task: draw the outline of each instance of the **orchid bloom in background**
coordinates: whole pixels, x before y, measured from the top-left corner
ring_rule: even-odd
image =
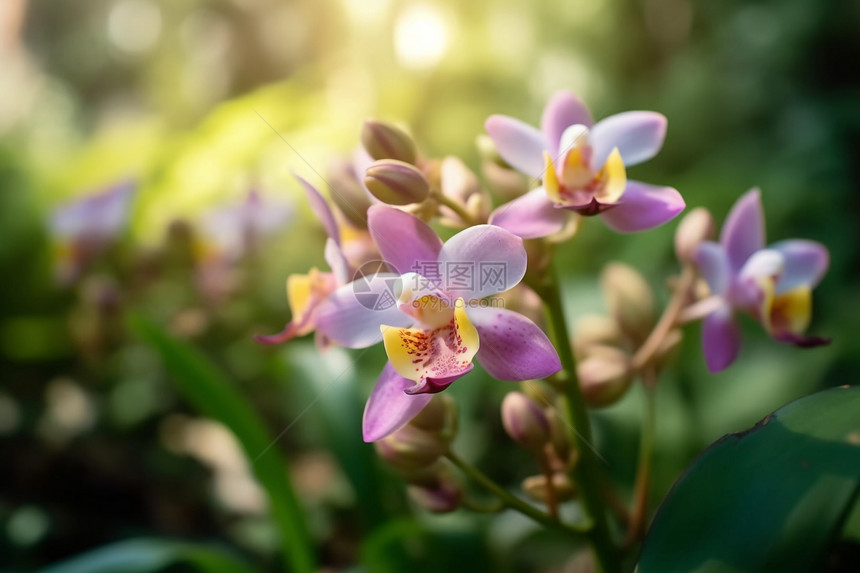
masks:
[[[254,339],[263,344],[279,344],[310,333],[316,329],[316,314],[319,307],[332,292],[348,282],[353,273],[353,269],[343,252],[341,230],[334,213],[326,200],[316,188],[302,177],[295,175],[305,192],[312,210],[322,224],[328,234],[324,254],[326,260],[332,272],[326,272],[313,268],[306,274],[293,274],[288,277],[286,285],[287,299],[292,318],[279,333],[267,336],[256,335]],[[320,347],[327,345],[327,338],[318,333],[317,342]]]
[[[71,201],[55,209],[50,218],[49,226],[56,243],[58,256],[57,269],[58,280],[62,283],[67,283],[77,278],[87,263],[118,237],[127,221],[136,184],[129,182],[123,182],[98,193]]]
[[[703,348],[709,371],[716,372],[723,370],[735,360],[740,348],[740,330],[735,317],[735,311],[749,312],[775,340],[803,346],[814,346],[830,342],[823,338],[802,336],[811,320],[812,291],[827,270],[830,258],[827,249],[817,242],[806,240],[787,240],[765,247],[765,225],[759,190],[753,189],[740,198],[731,210],[721,231],[720,242],[706,241],[699,246],[695,259],[713,295],[695,305],[709,312],[703,322]]]
[[[633,111],[617,114],[594,123],[587,107],[573,94],[563,91],[551,98],[543,113],[540,130],[514,118],[495,114],[486,121],[486,129],[502,158],[515,169],[544,182],[541,186],[495,210],[490,217],[490,223],[505,228],[523,238],[545,237],[562,230],[571,212],[584,216],[599,215],[611,229],[621,232],[639,232],[662,225],[677,216],[685,207],[685,201],[674,188],[648,184],[626,179],[626,168],[654,157],[663,145],[667,118],[657,112]]]
[[[389,359],[368,401],[364,414],[363,431],[365,442],[378,441],[404,425],[426,405],[433,395],[473,369],[474,358],[496,379],[518,381],[547,377],[562,368],[557,354],[546,335],[531,320],[515,312],[494,306],[486,298],[507,291],[520,282],[526,270],[527,256],[520,238],[499,227],[478,225],[459,232],[444,244],[428,225],[409,213],[384,205],[375,205],[368,210],[368,227],[391,272],[372,275],[338,289],[318,308],[316,319],[317,329],[344,347],[359,348],[383,342]]]

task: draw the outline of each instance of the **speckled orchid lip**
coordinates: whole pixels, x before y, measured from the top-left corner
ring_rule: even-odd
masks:
[[[613,230],[626,233],[643,231],[662,225],[677,216],[685,207],[684,200],[675,189],[626,179],[625,169],[654,157],[662,146],[666,130],[666,118],[659,113],[643,111],[625,112],[608,117],[596,123],[585,105],[571,93],[562,91],[553,96],[544,110],[540,130],[509,116],[495,115],[486,120],[486,128],[499,153],[508,164],[544,184],[496,210],[490,215],[490,223],[502,227],[523,238],[537,238],[551,235],[563,230],[571,211],[588,216],[597,215]],[[559,172],[549,167],[560,161]]]
[[[811,321],[811,291],[824,275],[829,263],[829,254],[824,246],[816,242],[797,239],[782,241],[765,248],[764,218],[759,189],[752,189],[739,199],[732,208],[722,229],[719,243],[708,240],[699,246],[695,259],[711,293],[710,312],[703,320],[703,348],[708,369],[713,373],[725,369],[736,359],[741,347],[740,329],[735,314],[740,311],[752,315],[774,339],[804,347],[816,346],[828,343],[828,338],[802,335]]]

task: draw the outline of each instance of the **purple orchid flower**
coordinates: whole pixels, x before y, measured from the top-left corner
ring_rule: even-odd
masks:
[[[523,238],[536,238],[550,235],[562,230],[571,212],[584,216],[599,215],[611,229],[624,233],[643,231],[662,225],[677,216],[685,207],[685,201],[674,188],[652,185],[627,179],[625,168],[653,158],[663,145],[667,119],[657,112],[633,111],[613,115],[595,123],[587,107],[573,93],[562,91],[552,97],[544,110],[540,130],[514,118],[501,115],[491,116],[486,123],[486,129],[503,159],[516,169],[534,178],[543,180],[543,185],[494,210],[489,223],[505,228]]]
[[[375,274],[337,289],[318,309],[316,319],[317,329],[344,347],[359,348],[383,342],[389,359],[365,408],[363,427],[364,441],[377,441],[403,426],[427,404],[434,393],[441,391],[473,368],[473,357],[496,379],[517,381],[546,377],[562,368],[557,353],[543,331],[529,319],[513,311],[494,307],[485,299],[513,288],[525,275],[527,256],[521,239],[498,226],[478,225],[460,232],[444,243],[426,223],[406,212],[384,205],[375,205],[368,210],[368,226],[381,253],[392,272]]]
[[[126,224],[136,186],[133,182],[127,181],[83,198],[71,201],[55,209],[51,216],[49,223],[50,230],[55,239],[59,256],[57,274],[60,282],[67,283],[77,278],[87,263],[116,239]]]
[[[759,189],[752,189],[739,199],[730,212],[722,229],[719,243],[708,241],[699,246],[695,259],[713,295],[695,304],[708,312],[703,322],[703,347],[707,365],[711,372],[718,372],[729,366],[737,357],[740,347],[740,330],[735,317],[737,311],[748,312],[765,327],[766,331],[776,340],[806,347],[828,343],[828,338],[802,336],[811,320],[812,290],[822,278],[829,265],[828,250],[819,243],[807,240],[786,240],[765,247],[765,225]]]
[[[332,272],[326,272],[313,268],[306,274],[292,274],[287,279],[287,298],[292,317],[281,332],[269,336],[255,335],[255,340],[264,344],[277,344],[286,342],[296,337],[308,334],[316,330],[316,315],[321,304],[339,287],[345,285],[353,274],[353,270],[343,251],[341,233],[334,214],[327,201],[313,185],[299,175],[295,175],[305,192],[312,210],[324,227],[328,235],[325,247],[325,258]],[[318,333],[317,340],[318,346],[323,347],[327,346],[327,338]]]

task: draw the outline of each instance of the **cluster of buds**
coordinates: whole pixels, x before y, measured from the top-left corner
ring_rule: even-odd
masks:
[[[457,432],[457,410],[455,401],[447,394],[437,394],[410,422],[393,433],[374,443],[379,456],[400,475],[409,486],[408,491],[411,498],[420,506],[432,512],[441,513],[455,511],[462,501],[463,488],[461,483],[444,456]]]
[[[553,407],[555,400],[551,390],[545,388],[534,380],[523,384],[523,392],[511,392],[506,395],[501,405],[501,417],[504,428],[509,437],[526,450],[536,457],[543,471],[540,475],[530,476],[523,481],[522,486],[526,494],[534,500],[552,503],[565,501],[575,496],[575,489],[568,476],[569,469],[575,461],[564,420],[558,410]]]

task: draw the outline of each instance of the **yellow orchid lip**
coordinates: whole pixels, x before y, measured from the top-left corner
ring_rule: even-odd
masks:
[[[384,346],[390,362],[398,374],[417,383],[407,393],[429,393],[441,391],[452,382],[472,369],[472,361],[479,348],[479,340],[477,330],[466,314],[464,301],[460,297],[454,306],[453,315],[447,323],[436,326],[425,325],[411,328],[397,328],[383,325],[381,328]]]
[[[584,216],[596,215],[615,206],[623,194],[627,184],[626,171],[620,152],[617,148],[613,149],[603,166],[595,174],[589,163],[590,148],[574,147],[567,152],[564,158],[560,177],[550,154],[544,151],[545,168],[543,185],[549,199],[559,208],[573,210]]]

